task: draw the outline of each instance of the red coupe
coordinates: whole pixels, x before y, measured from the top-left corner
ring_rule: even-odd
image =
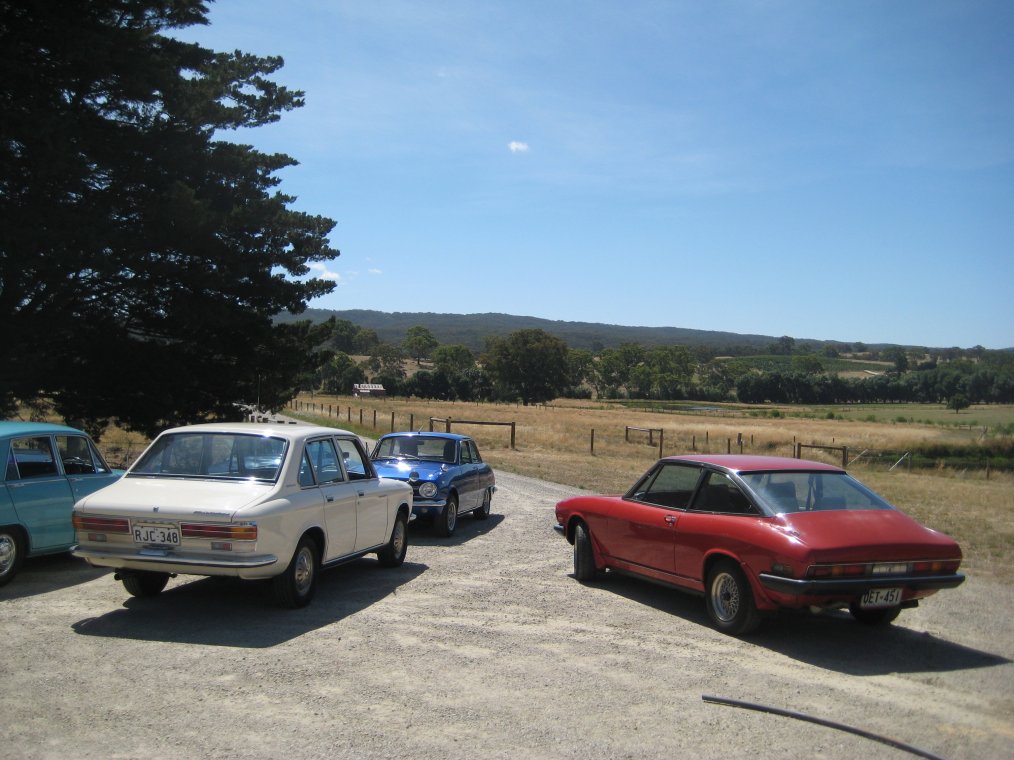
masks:
[[[599,571],[608,570],[632,574],[705,596],[708,615],[717,629],[736,636],[754,630],[763,615],[781,608],[849,609],[856,620],[868,624],[885,624],[939,589],[956,587],[965,580],[958,570],[963,556],[957,542],[905,515],[839,467],[799,459],[737,455],[694,455],[662,458],[623,496],[576,496],[556,505],[557,528],[574,547],[574,576],[581,582],[593,581]]]

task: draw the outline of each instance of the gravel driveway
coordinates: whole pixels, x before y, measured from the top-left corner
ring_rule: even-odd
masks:
[[[106,573],[67,556],[30,560],[14,583],[0,590],[0,638],[3,642],[0,730],[3,757],[428,758],[906,758],[912,754],[849,733],[785,717],[704,702],[703,694],[742,700],[845,723],[946,758],[1009,758],[1014,744],[1014,594],[1010,588],[972,577],[959,589],[939,594],[886,630],[870,630],[838,615],[783,614],[746,641],[724,636],[709,628],[702,600],[617,575],[585,587],[572,579],[570,546],[552,530],[554,503],[575,490],[501,472],[491,518],[483,523],[464,516],[449,541],[413,524],[407,562],[398,570],[381,569],[372,556],[324,574],[312,606],[292,612],[273,607],[269,585],[179,577],[156,599],[133,599]]]

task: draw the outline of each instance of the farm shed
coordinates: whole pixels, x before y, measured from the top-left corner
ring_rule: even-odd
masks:
[[[353,384],[353,396],[358,397],[370,396],[373,397],[382,397],[387,394],[382,384],[367,383]]]

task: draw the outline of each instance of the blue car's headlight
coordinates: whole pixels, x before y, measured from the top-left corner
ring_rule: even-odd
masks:
[[[419,495],[425,498],[433,498],[436,494],[438,489],[436,483],[428,481],[421,484],[419,488]]]

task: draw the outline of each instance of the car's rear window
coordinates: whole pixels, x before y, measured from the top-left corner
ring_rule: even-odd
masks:
[[[278,478],[288,442],[281,438],[244,434],[209,432],[168,434],[158,438],[129,471],[129,476],[161,476],[274,481]]]
[[[765,505],[776,514],[809,511],[854,510],[875,510],[894,509],[889,503],[848,474],[839,472],[776,471],[740,473],[740,477]]]
[[[397,458],[417,459],[451,463],[455,462],[455,440],[437,437],[417,436],[394,436],[382,439],[373,453],[372,459]]]

